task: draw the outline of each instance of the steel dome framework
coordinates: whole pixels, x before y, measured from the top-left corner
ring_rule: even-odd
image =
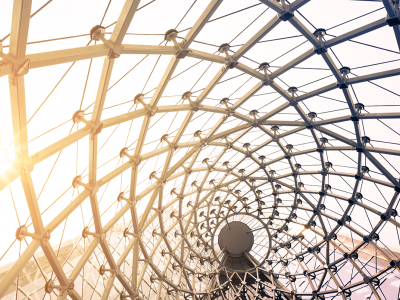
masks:
[[[400,75],[398,68],[356,77],[351,75],[351,68],[337,66],[329,51],[332,47],[386,26],[392,27],[399,47],[400,38],[398,1],[381,0],[388,16],[333,38],[327,38],[325,29],[317,29],[313,34],[295,15],[297,10],[313,1],[299,0],[290,3],[261,0],[265,6],[277,13],[272,19],[236,51],[232,51],[229,44],[222,44],[218,49],[219,55],[193,49],[193,42],[223,1],[212,0],[182,40],[178,41],[177,30],[168,30],[164,38],[174,46],[123,44],[123,40],[141,0],[127,0],[108,40],[102,26],[92,28],[90,39],[99,43],[83,47],[26,55],[32,0],[15,0],[13,6],[12,27],[8,54],[1,52],[0,76],[8,75],[16,160],[1,176],[0,185],[3,191],[14,181],[21,180],[31,220],[31,226],[21,225],[16,231],[16,240],[27,242],[27,247],[0,282],[0,298],[9,293],[12,285],[27,297],[27,293],[18,284],[19,276],[41,247],[53,273],[51,277],[43,275],[46,283],[42,288],[59,299],[84,299],[76,280],[84,276],[84,268],[94,268],[105,284],[97,293],[99,298],[106,299],[111,295],[122,298],[181,298],[206,299],[246,297],[260,299],[266,296],[275,299],[349,299],[355,290],[366,287],[370,289],[370,298],[387,299],[381,286],[387,276],[400,271],[400,260],[390,248],[386,247],[379,234],[383,228],[400,227],[397,217],[400,187],[399,181],[387,167],[382,159],[400,155],[400,150],[372,147],[370,138],[363,133],[361,121],[396,119],[400,118],[399,112],[367,113],[363,104],[355,101],[351,91],[353,85]],[[33,154],[29,154],[24,77],[30,69],[89,59],[105,57],[93,111],[89,120],[83,110],[78,110],[72,117],[72,123],[84,122],[84,127]],[[31,174],[34,166],[85,137],[89,137],[88,177],[78,175],[72,180],[72,187],[81,191],[68,205],[45,226],[42,219]],[[141,54],[172,56],[170,62],[150,100],[142,93],[135,97],[136,110],[106,119],[102,115],[114,63],[120,56]],[[249,50],[283,22],[291,23],[312,45],[311,49],[274,71],[265,62],[255,69],[241,61]],[[182,92],[184,104],[161,106],[159,102],[179,63],[187,57],[222,65],[202,93]],[[254,267],[247,269],[231,269],[224,264],[224,249],[218,250],[215,239],[221,226],[232,221],[240,221],[255,227],[255,240],[260,246],[249,253]],[[60,264],[57,251],[51,245],[51,235],[85,200],[90,202],[93,223],[82,230],[82,239],[88,241],[75,264]],[[98,138],[105,130],[121,123],[143,118],[138,140],[134,148],[124,147],[119,153],[119,159],[127,161],[99,179],[97,168]],[[314,56],[320,56],[335,78],[332,83],[300,95],[297,87],[284,88],[278,83],[280,76]],[[224,97],[218,106],[205,105],[204,101],[226,74],[235,68],[259,82],[235,101]],[[161,148],[143,153],[143,149],[152,118],[161,113],[170,114],[183,111],[187,114],[174,136],[160,133]],[[329,119],[319,119],[316,112],[306,113],[303,106],[308,100],[335,89],[340,89],[347,106],[347,114]],[[99,207],[99,191],[126,171],[130,172],[130,190],[115,193],[119,210],[105,223]],[[271,87],[285,102],[265,114],[253,109],[247,116],[239,109],[264,87]],[[157,157],[164,160],[162,168],[149,174],[149,186],[138,193],[138,174],[143,163]],[[361,192],[362,184],[381,187],[391,198],[382,207],[366,201]],[[191,121],[201,112],[213,113],[221,116],[209,131],[187,131]],[[354,173],[335,171],[337,161],[329,160],[330,153],[350,153],[356,157]],[[295,134],[308,131],[314,146],[301,150],[288,142]],[[329,178],[353,178],[350,195],[330,185]],[[343,122],[353,124],[354,140],[326,127]],[[296,160],[311,154],[319,161],[314,170],[302,167]],[[342,281],[340,270],[347,264],[357,271],[350,279]],[[373,221],[371,230],[357,223],[362,210]],[[271,145],[277,146],[278,154],[260,155],[260,151]],[[289,120],[276,118],[289,109],[294,109],[297,114]],[[346,244],[341,237],[342,231],[351,232],[353,245]],[[342,213],[328,210],[334,199],[343,209]],[[252,132],[264,138],[254,143],[245,140]],[[276,170],[277,163],[288,163],[289,171]],[[318,178],[319,188],[311,189],[310,177]],[[360,254],[375,253],[367,260],[361,261]],[[193,141],[181,141],[185,134],[193,135]],[[381,264],[369,265],[371,259],[379,257]],[[232,119],[243,122],[236,126],[228,125]],[[121,225],[121,220],[130,215],[129,224]],[[126,241],[125,248],[118,248],[122,240]],[[171,188],[178,178],[181,184]],[[99,286],[91,285],[93,291],[99,290]],[[138,210],[139,202],[144,209]]]

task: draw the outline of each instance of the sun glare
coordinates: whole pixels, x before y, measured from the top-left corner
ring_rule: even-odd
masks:
[[[399,0],[167,0],[161,1],[149,0],[0,0],[0,300],[22,299],[229,300],[332,300],[399,299],[400,270],[400,139],[397,129],[400,118],[400,15]]]
[[[4,172],[7,167],[8,163],[9,164],[8,160],[9,156],[7,151],[4,149],[0,149],[0,174]]]

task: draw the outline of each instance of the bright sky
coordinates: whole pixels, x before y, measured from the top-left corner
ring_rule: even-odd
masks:
[[[33,69],[25,76],[26,110],[28,125],[29,154],[32,155],[82,128],[82,123],[75,126],[70,118],[79,109],[85,110],[85,118],[90,119],[96,95],[104,57]],[[92,27],[101,23],[106,29],[108,39],[118,17],[124,1],[112,1],[103,19],[109,0],[68,1],[54,0],[30,20],[27,54],[37,53],[86,46],[90,39],[88,35]],[[31,173],[44,225],[48,224],[84,189],[74,190],[71,186],[73,178],[80,174],[87,183],[89,153],[87,136],[36,165]],[[144,101],[148,104],[170,61],[170,56],[125,54],[116,59],[101,119],[103,120],[142,108],[133,104],[134,96],[142,92],[146,95]],[[229,43],[234,52],[277,14],[258,1],[225,0],[189,48],[216,54],[220,44]],[[165,45],[164,33],[173,27],[179,30],[178,41],[184,38],[210,1],[203,0],[193,1],[146,0],[138,6],[146,6],[136,13],[122,44]],[[350,78],[400,67],[398,47],[392,28],[386,26],[331,48],[329,52],[337,67],[346,66],[351,68]],[[317,28],[327,29],[327,40],[385,17],[386,13],[381,2],[369,2],[342,0],[313,0],[300,9],[296,16],[312,33]],[[260,63],[268,61],[273,72],[311,48],[311,44],[288,22],[282,22],[239,60],[252,69],[257,69]],[[21,183],[18,178],[0,192],[1,203],[0,220],[2,242],[0,246],[0,266],[18,260],[20,245],[15,239],[15,231],[21,224],[32,225]],[[219,64],[187,57],[181,60],[157,106],[189,104],[181,99],[184,92],[191,91],[195,100],[220,69]],[[99,137],[98,180],[128,160],[119,158],[119,151],[126,146],[133,155],[144,117],[139,118],[103,129]],[[349,89],[354,102],[365,104],[365,113],[378,113],[399,112],[400,87],[397,76],[358,84]],[[298,87],[298,96],[337,81],[320,55],[314,55],[274,81],[286,90],[291,86]],[[220,108],[220,99],[229,97],[229,107],[260,81],[237,69],[228,72],[201,104]],[[349,198],[353,190],[358,157],[356,151],[328,151],[326,160],[332,162],[335,172],[350,173],[350,177],[329,175],[327,181],[332,187],[332,193]],[[14,158],[13,138],[8,77],[3,75],[0,79],[0,174],[12,165],[5,157]],[[151,120],[142,155],[166,146],[159,138],[168,132],[170,142],[184,121],[188,111],[158,113]],[[372,147],[400,150],[398,119],[370,119],[360,122],[362,134],[370,137]],[[309,98],[300,105],[306,114],[311,111],[318,113],[317,121],[351,115],[341,89],[335,89],[318,97]],[[98,193],[99,205],[103,227],[122,206],[116,200],[120,191],[129,196],[130,169],[103,186]],[[80,235],[84,227],[93,225],[90,203],[87,198],[51,235],[51,244],[55,245]],[[248,117],[250,111],[256,109],[259,118],[287,101],[266,85],[236,111]],[[381,212],[385,211],[394,194],[394,189],[363,180],[361,191],[365,204]],[[179,143],[198,141],[192,134],[201,129],[203,139],[220,118],[222,114],[200,111],[195,113]],[[151,171],[162,171],[168,153],[164,153],[143,162],[139,167],[137,194],[143,191],[153,183],[148,180]],[[352,226],[364,235],[368,235],[380,217],[357,206],[351,210]],[[316,147],[308,129],[285,137],[283,144],[293,144],[296,152]],[[400,248],[396,226],[389,223],[379,229],[380,246]],[[12,0],[2,0],[0,14],[0,40],[11,31]],[[270,138],[257,127],[234,143],[239,148],[248,141],[252,150]],[[319,156],[316,152],[296,157],[303,171],[322,170]],[[376,157],[395,178],[399,178],[399,156],[375,153]],[[325,197],[326,213],[340,219],[348,203],[331,197]],[[192,168],[204,167],[203,158],[215,160],[223,148],[209,145],[196,159]],[[348,121],[325,127],[350,139],[356,139],[352,122]],[[283,155],[276,144],[272,143],[254,153],[254,158],[264,154],[268,161]],[[302,175],[300,179],[308,190],[321,190],[321,175]],[[181,189],[183,180],[183,176],[168,182],[164,188],[163,206],[174,198],[168,192],[174,187]],[[274,116],[271,120],[300,121],[300,117],[292,106]],[[223,169],[222,162],[229,161],[232,167],[243,155],[230,149],[219,160],[215,167]],[[291,172],[286,159],[267,167],[276,171],[278,176]],[[246,123],[235,117],[230,117],[216,133],[222,132]],[[195,180],[200,184],[207,172],[193,172],[187,182],[186,192],[192,191],[191,183]],[[367,162],[371,177],[388,182],[387,178],[371,163]],[[273,204],[270,184],[261,186],[267,207]],[[242,168],[249,172],[258,166],[248,158],[236,167],[235,173]],[[298,223],[306,223],[313,213],[297,210]],[[182,148],[175,153],[170,166],[179,161],[189,148]],[[143,212],[150,198],[150,193],[138,203],[139,215]],[[214,172],[207,179],[204,187],[210,188],[208,183],[212,178],[221,179],[224,172]],[[281,195],[284,205],[293,204],[292,194]],[[33,13],[48,1],[33,0]],[[329,138],[329,146],[347,146],[342,142]],[[10,38],[3,40],[3,50],[7,54]],[[248,192],[248,186],[242,183],[236,189],[242,188],[242,195]],[[280,126],[280,134],[293,129],[289,126]],[[287,184],[294,184],[290,176],[281,180]],[[335,227],[335,221],[325,219],[330,228]],[[318,200],[318,195],[308,195],[315,204]],[[183,201],[194,201],[197,195],[193,194]],[[289,209],[281,211],[283,218],[288,217]],[[122,222],[129,223],[129,211]],[[344,228],[340,233],[346,236],[350,232]],[[265,176],[261,170],[252,176]],[[268,217],[272,210],[266,210],[264,217]],[[231,141],[239,132],[229,136]],[[23,241],[21,251],[27,247]]]

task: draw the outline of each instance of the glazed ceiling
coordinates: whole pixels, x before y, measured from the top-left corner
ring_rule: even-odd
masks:
[[[338,299],[391,299],[398,297],[399,245],[398,223],[400,145],[398,127],[400,90],[398,86],[400,33],[397,2],[297,0],[293,2],[216,0],[176,1],[35,1],[8,1],[0,13],[0,34],[3,48],[0,63],[1,194],[2,204],[0,223],[2,227],[0,295],[6,299],[17,297],[72,299],[140,297],[146,299],[171,298],[211,298]],[[218,234],[225,225],[236,221],[244,223],[254,231],[254,246],[245,256],[235,259],[218,246]]]

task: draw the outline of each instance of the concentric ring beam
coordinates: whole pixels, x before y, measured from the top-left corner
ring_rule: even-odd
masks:
[[[138,168],[131,163],[125,163],[99,180],[96,179],[97,159],[97,137],[90,137],[89,182],[100,187],[132,167],[130,193],[129,197],[132,201],[151,193],[150,200],[143,215],[139,220],[134,206],[126,205],[113,217],[111,221],[102,227],[96,195],[92,195],[86,190],[77,197],[42,230],[54,231],[88,196],[91,202],[95,227],[98,233],[109,231],[118,220],[130,209],[132,218],[132,226],[137,234],[149,226],[158,217],[162,233],[166,234],[179,223],[182,233],[188,233],[192,230],[200,230],[190,224],[198,224],[196,212],[200,207],[206,207],[217,191],[226,193],[224,200],[233,192],[228,185],[243,182],[249,187],[248,179],[267,179],[256,187],[271,183],[274,199],[276,205],[276,189],[265,167],[281,160],[289,155],[288,163],[294,173],[292,157],[319,151],[322,171],[298,172],[302,175],[322,174],[322,188],[327,174],[344,177],[353,177],[359,174],[364,154],[390,182],[368,177],[358,178],[353,190],[353,195],[358,190],[360,181],[364,179],[381,185],[393,188],[398,182],[371,153],[375,152],[385,154],[400,155],[400,151],[370,147],[363,147],[363,153],[358,154],[358,170],[356,174],[326,171],[324,166],[325,158],[324,151],[354,150],[361,145],[361,137],[359,125],[354,122],[357,139],[356,143],[321,126],[346,121],[356,116],[352,99],[348,90],[343,90],[351,115],[313,123],[310,131],[316,144],[315,148],[289,153],[279,139],[297,133],[310,125],[311,121],[298,104],[298,102],[335,88],[335,83],[299,97],[291,97],[275,83],[266,81],[266,76],[238,62],[237,68],[261,81],[232,106],[232,111],[236,110],[265,85],[269,85],[288,101],[257,120],[260,128],[270,139],[248,153],[234,145],[231,149],[244,155],[235,164],[232,169],[237,167],[248,158],[259,166],[249,174],[253,174],[261,168],[266,172],[265,177],[246,176],[243,180],[232,170],[233,180],[229,179],[225,169],[214,167],[227,150],[227,144],[215,141],[222,137],[240,131],[242,132],[230,142],[235,143],[254,127],[258,127],[254,120],[236,112],[235,117],[247,123],[221,133],[216,132],[228,118],[228,111],[218,108],[203,106],[200,110],[224,115],[206,135],[206,145],[224,148],[213,162],[213,171],[226,173],[219,182],[217,189],[203,188],[211,172],[209,168],[193,168],[194,164],[205,146],[199,142],[178,143],[194,114],[190,105],[159,107],[159,112],[189,111],[173,142],[179,149],[189,148],[188,152],[173,167],[169,166],[174,153],[168,146],[141,155],[143,145],[151,116],[145,116],[145,109],[102,121],[108,127],[144,116],[141,139],[135,150],[135,155],[140,156],[145,160],[163,153],[168,153],[166,162],[161,175],[162,179],[167,181],[183,176],[183,181],[179,195],[184,197],[196,193],[195,206],[183,213],[181,203],[178,217],[189,216],[188,222],[183,224],[182,219],[178,220],[168,229],[164,229],[164,221],[160,212],[164,208],[182,199],[178,197],[163,205],[164,191],[160,184],[153,184],[137,195],[135,190]],[[98,45],[54,52],[47,63],[43,61],[43,53],[33,54],[32,66],[40,67],[48,63],[61,63],[63,59],[72,61],[108,55],[104,45]],[[32,165],[36,164],[86,136],[90,134],[89,128],[84,128],[31,156]],[[114,59],[105,58],[105,62],[97,96],[92,121],[96,123],[100,121],[107,89]],[[128,0],[125,5],[111,38],[116,45],[120,45],[139,2],[140,1]],[[142,240],[133,238],[116,263],[111,256],[109,245],[102,241],[101,246],[110,266],[120,266],[130,251],[134,249],[133,266],[137,265],[138,252],[140,247],[144,256],[149,258]],[[125,45],[122,54],[146,54],[177,55],[176,47],[165,46]],[[333,46],[386,25],[384,18],[325,42],[325,47]],[[181,44],[186,50],[218,6],[221,1],[212,1]],[[282,20],[277,15],[260,30],[234,54],[235,59],[240,58]],[[284,155],[262,165],[253,155],[272,141],[276,142]],[[179,60],[174,56],[150,102],[152,108],[156,106]],[[188,173],[183,172],[175,173],[190,158],[189,168],[194,172],[204,172],[204,176],[198,190],[187,190]],[[303,122],[273,121],[268,119],[292,105],[303,119]],[[262,1],[280,14],[300,8],[308,0],[297,0],[289,5],[267,0]],[[315,54],[313,48],[271,74],[270,78],[275,78]],[[398,69],[348,79],[351,84],[398,75]],[[320,131],[348,145],[341,147],[322,147],[317,138],[316,131]],[[73,271],[69,279],[76,278],[99,242],[95,238]],[[197,98],[200,103],[204,100],[228,70],[223,66],[206,88]],[[147,262],[139,278],[132,277],[131,286],[122,275],[117,276],[125,288],[131,295],[138,288],[147,268]],[[226,59],[192,49],[189,56],[226,65]],[[55,265],[54,254],[50,248],[45,246],[46,254],[60,282],[68,282],[60,266]],[[315,47],[320,46],[318,41],[295,17],[289,20]],[[275,140],[271,132],[263,126],[277,124],[296,128],[278,135]],[[1,189],[20,176],[19,171],[14,167],[7,171],[0,184]],[[359,119],[399,118],[399,114],[360,114]],[[24,266],[26,257],[35,251],[39,246],[34,240],[16,263]],[[157,240],[158,246],[164,239],[169,250],[175,252],[179,244],[191,246],[185,235],[173,249],[164,235]],[[187,270],[182,270],[179,276],[181,281],[184,277],[188,288],[193,290],[195,283],[194,275],[190,280]],[[326,53],[323,57],[334,75],[339,81],[339,73],[331,58]],[[279,193],[294,193],[294,188],[278,180],[293,175],[290,173],[278,176],[275,181],[290,189]],[[327,232],[322,217],[337,219],[325,213],[316,213],[311,219],[318,217],[326,236]],[[301,208],[311,212],[317,206],[305,197],[304,193],[320,193],[316,191],[302,190],[301,195],[312,208]],[[318,287],[312,289],[321,294],[330,294],[336,291],[319,291],[328,272],[334,278],[330,271],[325,271]],[[150,262],[150,266],[159,277],[165,275],[172,255],[162,271]],[[110,276],[102,298],[107,298],[116,276]],[[9,64],[0,66],[0,76],[12,71]],[[181,257],[172,256],[186,266],[188,255],[184,256],[182,249]],[[357,204],[379,216],[380,212],[362,203]],[[186,289],[180,289],[173,283],[166,279],[165,283],[178,290],[195,294]],[[152,208],[158,196],[158,212],[150,214]],[[398,195],[396,191],[388,208],[392,207]],[[160,280],[157,291],[157,297],[161,295],[162,283]],[[206,198],[200,198],[200,191],[209,191]],[[390,3],[384,0],[384,4],[390,16]],[[27,152],[27,139],[23,139],[26,146],[25,158],[29,159]],[[340,195],[328,194],[329,196],[347,200]],[[80,298],[76,291],[71,295],[75,300]],[[7,273],[6,280],[0,283],[0,295],[2,286],[9,278]],[[393,218],[388,218],[396,226],[400,226]],[[379,221],[373,233],[384,223]],[[354,227],[345,226],[360,235]],[[35,220],[30,206],[31,215],[35,227]],[[369,283],[372,292],[376,294],[374,287]],[[362,283],[355,283],[347,288],[357,286]],[[299,183],[295,175],[295,187]],[[157,246],[149,253],[155,253]],[[26,43],[18,38],[18,43]],[[322,195],[317,204],[322,203]],[[19,118],[13,116],[13,122]],[[33,188],[29,195],[34,195]],[[349,206],[344,214],[349,213]],[[218,211],[223,210],[220,204]],[[199,258],[195,262],[196,269]],[[324,261],[318,256],[320,262]]]

